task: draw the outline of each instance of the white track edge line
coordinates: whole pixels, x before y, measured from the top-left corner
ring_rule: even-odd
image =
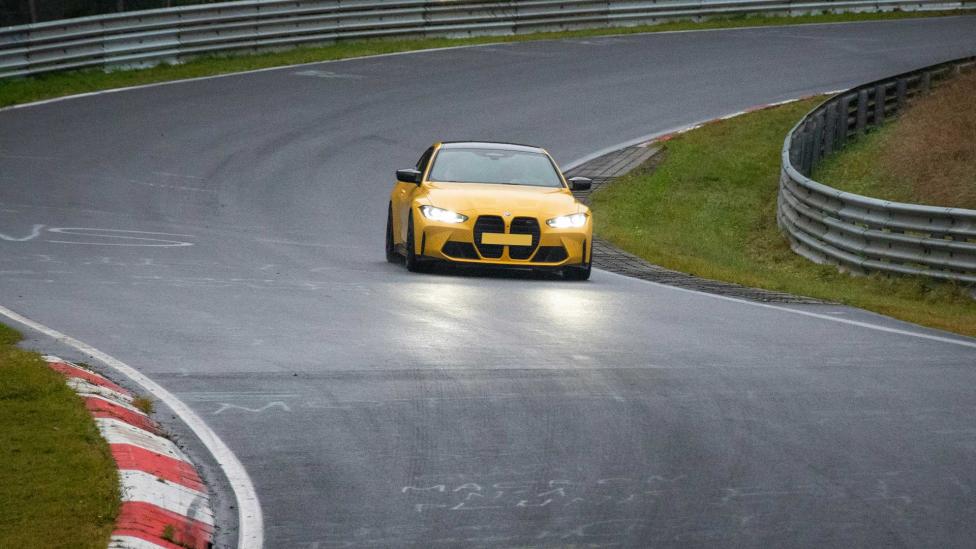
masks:
[[[890,333],[957,345],[976,349],[976,340],[970,339],[959,339],[895,328],[867,322],[837,317],[788,307],[727,296],[674,286],[658,282],[628,276],[600,269],[596,269],[603,273],[631,280],[654,285],[672,290],[705,296],[717,299],[763,308],[781,311],[798,315]],[[966,338],[961,334],[958,338]]]
[[[682,134],[700,128],[708,123],[727,120],[769,108],[811,99],[839,94],[847,90],[826,90],[766,104],[751,107],[714,118],[701,119],[692,123],[677,126],[630,139],[626,141],[609,146],[574,160],[561,167],[563,171],[570,171],[590,161],[625,148],[652,142],[669,135]]]
[[[254,486],[244,466],[231,450],[205,422],[182,401],[147,376],[123,362],[85,343],[32,320],[0,305],[0,315],[35,330],[96,359],[126,376],[168,406],[196,435],[211,453],[226,476],[235,496],[238,508],[238,549],[261,549],[264,541],[263,515]]]
[[[477,44],[469,44],[367,55],[337,59],[314,61],[211,75],[158,82],[86,92],[2,107],[0,112],[37,106],[73,99],[147,88],[266,72],[278,70],[285,70],[309,66],[359,60],[464,49],[541,42],[554,42],[572,40],[638,36],[715,32],[728,32],[785,28],[821,26],[832,26],[928,20],[951,19],[973,17],[969,14],[925,16],[903,18],[811,23],[790,23],[779,25],[761,25],[736,27],[675,30],[671,31],[650,31],[634,33],[611,33],[600,35],[579,37],[547,38],[509,42],[502,41]]]

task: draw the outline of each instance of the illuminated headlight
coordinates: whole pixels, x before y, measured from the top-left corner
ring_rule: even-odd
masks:
[[[449,210],[426,205],[422,205],[420,209],[423,215],[429,220],[447,223],[464,223],[469,217]]]
[[[546,222],[549,227],[560,229],[563,228],[577,228],[585,226],[587,215],[584,213],[576,213],[578,214],[567,215],[549,219]]]

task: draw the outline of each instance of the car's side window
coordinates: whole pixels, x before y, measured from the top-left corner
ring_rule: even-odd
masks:
[[[433,151],[433,147],[429,147],[423,154],[418,161],[415,168],[423,174],[425,172],[430,160]]]

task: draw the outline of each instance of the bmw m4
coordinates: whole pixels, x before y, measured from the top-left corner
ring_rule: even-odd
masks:
[[[410,271],[423,271],[433,262],[558,270],[568,279],[585,280],[591,275],[592,219],[589,209],[574,198],[572,191],[589,189],[592,181],[579,176],[567,181],[545,149],[522,145],[488,142],[448,142],[435,144],[425,151],[413,168],[397,170],[389,205],[386,233],[386,255],[389,262],[404,262]]]

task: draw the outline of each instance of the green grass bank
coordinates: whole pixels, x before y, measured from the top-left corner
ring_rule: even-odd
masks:
[[[970,298],[963,287],[926,279],[877,275],[854,277],[838,272],[834,266],[815,264],[793,253],[775,221],[781,146],[789,129],[821,100],[814,99],[756,112],[713,124],[681,135],[666,143],[663,159],[655,170],[642,173],[638,171],[593,194],[592,200],[597,233],[620,247],[658,265],[704,277],[824,299],[867,309],[900,319],[976,337],[976,301]]]
[[[606,29],[598,29],[505,36],[491,36],[467,38],[383,39],[344,42],[323,46],[306,46],[277,52],[219,55],[200,57],[181,64],[165,64],[145,69],[106,72],[99,69],[81,70],[12,79],[0,80],[0,107],[94,91],[297,64],[424,49],[492,43],[501,43],[657,32],[764,26],[867,21],[928,17],[969,15],[976,14],[976,10],[956,10],[952,11],[825,14],[793,17],[777,16],[745,16],[726,18],[716,18],[701,22],[677,21],[653,25]]]
[[[81,399],[66,385],[63,377],[48,367],[38,354],[14,347],[22,336],[11,328],[0,324],[0,510],[0,548],[52,547],[93,548],[103,549],[107,547],[119,506],[118,474],[108,446],[102,438]]]

